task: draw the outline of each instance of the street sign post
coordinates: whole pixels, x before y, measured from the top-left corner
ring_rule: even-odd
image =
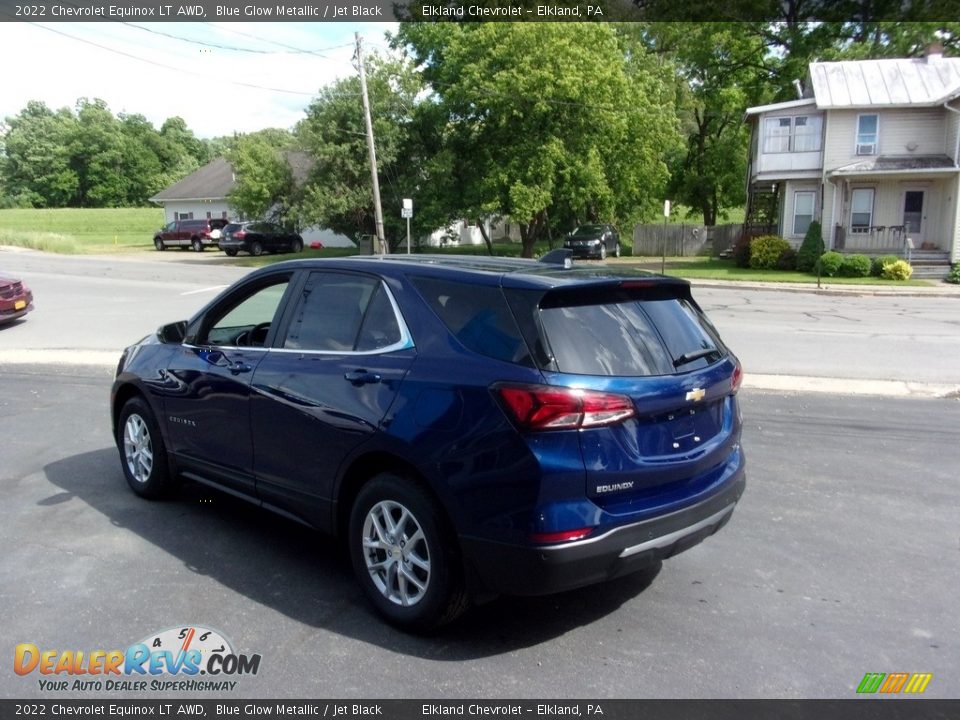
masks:
[[[413,215],[413,202],[411,198],[404,198],[402,201],[401,217],[407,219],[407,254],[411,253],[410,222]]]

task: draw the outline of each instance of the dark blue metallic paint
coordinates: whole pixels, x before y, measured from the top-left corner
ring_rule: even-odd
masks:
[[[534,291],[593,283],[615,284],[628,277],[689,291],[685,283],[599,268],[565,271],[514,261],[397,260],[353,259],[284,263],[252,273],[242,284],[255,283],[275,273],[292,275],[292,288],[307,271],[323,268],[378,274],[392,293],[415,346],[398,352],[365,356],[322,355],[263,349],[223,349],[161,344],[152,336],[128,351],[114,385],[114,399],[140,392],[155,410],[175,466],[272,508],[278,508],[320,529],[338,531],[344,513],[340,503],[354,495],[358,481],[350,472],[370,458],[415,470],[439,500],[456,532],[474,585],[507,592],[543,593],[610,577],[682,548],[681,543],[620,563],[617,537],[665,531],[733,506],[743,489],[744,467],[737,400],[729,387],[736,360],[730,355],[704,369],[664,377],[626,378],[566,375],[498,361],[468,350],[452,335],[410,284],[409,274]],[[631,396],[639,416],[614,427],[523,434],[517,430],[489,388],[498,381],[586,388]],[[561,561],[563,546],[543,551],[529,536],[581,527],[594,527],[592,544],[570,543],[570,566]],[[692,419],[663,419],[696,387],[707,393]],[[492,558],[505,561],[514,556],[523,572],[502,573]],[[633,481],[630,491],[601,494],[597,486]],[[344,376],[361,370],[381,377],[379,382],[352,382]],[[189,323],[188,336],[201,326],[204,315],[222,301],[217,298]],[[695,536],[698,541],[727,522],[728,513]]]

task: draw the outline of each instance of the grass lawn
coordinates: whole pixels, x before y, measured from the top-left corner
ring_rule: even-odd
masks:
[[[800,283],[808,284],[817,282],[816,275],[794,271],[764,270],[737,267],[733,260],[700,258],[676,258],[667,257],[666,262],[666,274],[689,279],[708,279],[738,281]],[[831,277],[822,277],[820,283],[834,285],[846,284],[853,285],[929,286],[930,282],[923,280],[896,281],[873,277],[859,278]],[[660,272],[661,261],[655,258],[633,258],[631,264],[651,271]]]
[[[110,252],[129,249],[140,249],[152,247],[153,233],[162,226],[164,219],[163,210],[159,208],[81,209],[0,209],[0,245],[10,245],[68,254]]]

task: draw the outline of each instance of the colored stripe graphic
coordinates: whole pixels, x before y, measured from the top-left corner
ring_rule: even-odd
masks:
[[[925,691],[933,677],[933,673],[866,673],[855,691],[859,694],[872,694],[876,693],[889,694],[907,693],[912,694],[920,694]]]
[[[856,691],[858,693],[871,694],[877,692],[885,677],[885,673],[866,673]]]
[[[899,693],[902,689],[909,677],[909,673],[890,673],[878,692],[889,694]]]
[[[905,693],[923,693],[933,676],[932,673],[914,673],[907,684],[904,690]]]

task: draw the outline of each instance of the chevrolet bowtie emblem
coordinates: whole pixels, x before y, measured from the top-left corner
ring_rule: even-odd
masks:
[[[705,397],[705,390],[701,388],[696,388],[692,390],[687,392],[685,398],[688,401],[697,402],[701,400]]]

